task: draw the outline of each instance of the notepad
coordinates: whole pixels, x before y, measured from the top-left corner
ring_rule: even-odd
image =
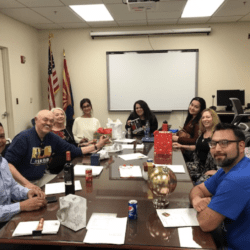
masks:
[[[45,193],[46,195],[53,194],[64,193],[65,191],[65,182],[59,182],[57,183],[50,183],[45,185]],[[80,180],[76,180],[78,181],[75,181],[75,191],[82,190],[82,189],[81,185]]]
[[[19,222],[19,223],[12,235],[13,237],[15,236],[19,236],[32,235],[33,230],[37,230],[36,229],[39,223],[39,221],[29,221],[27,222]],[[45,220],[44,222],[43,229],[41,233],[44,234],[57,234],[58,231],[60,226],[60,222],[57,220]]]
[[[132,160],[139,159],[148,158],[147,156],[140,153],[135,153],[133,154],[128,154],[118,155],[118,157],[122,158],[122,159],[127,161],[128,160]]]
[[[127,177],[142,177],[142,174],[140,166],[119,166],[120,177],[126,178]]]

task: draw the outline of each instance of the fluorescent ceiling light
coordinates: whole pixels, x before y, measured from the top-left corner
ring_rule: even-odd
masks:
[[[220,6],[224,1],[225,0],[188,0],[181,17],[183,18],[196,17],[202,17],[211,16]]]
[[[86,21],[88,22],[101,21],[113,21],[113,19],[109,12],[104,4],[95,4],[93,5],[70,5],[69,7],[74,11]]]

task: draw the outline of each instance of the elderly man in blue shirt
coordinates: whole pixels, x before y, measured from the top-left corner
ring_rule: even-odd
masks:
[[[31,190],[18,184],[13,178],[10,172],[9,168],[8,163],[5,158],[2,157],[1,154],[5,148],[6,142],[4,130],[2,125],[0,122],[0,224],[9,220],[13,216],[21,211],[30,211],[37,210],[43,207],[47,204],[44,193],[38,190]],[[21,201],[14,203],[10,200]]]

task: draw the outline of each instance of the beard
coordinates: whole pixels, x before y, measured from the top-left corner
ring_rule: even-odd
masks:
[[[239,156],[239,149],[237,146],[237,152],[236,156],[231,158],[227,158],[227,155],[225,155],[225,159],[224,160],[222,159],[216,159],[214,158],[214,163],[219,166],[223,168],[224,167],[231,167]],[[214,157],[217,155],[215,153]]]

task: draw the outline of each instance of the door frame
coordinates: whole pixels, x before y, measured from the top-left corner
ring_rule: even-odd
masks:
[[[15,135],[14,126],[14,120],[13,111],[12,98],[11,83],[10,76],[9,57],[8,48],[0,46],[0,47],[2,54],[3,75],[4,80],[5,98],[7,115],[6,120],[7,118],[8,133],[8,137],[13,139]]]

